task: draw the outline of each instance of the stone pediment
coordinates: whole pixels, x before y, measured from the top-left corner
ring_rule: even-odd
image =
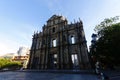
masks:
[[[50,17],[48,21],[51,21],[57,18],[63,17],[58,15],[52,15],[54,16]]]
[[[54,14],[56,15],[54,15],[48,19],[47,23],[48,25],[55,24],[53,23],[54,21],[56,25],[56,23],[64,21],[68,21],[67,20],[64,16],[58,15]]]
[[[54,15],[49,19],[52,20],[58,17],[57,15]]]

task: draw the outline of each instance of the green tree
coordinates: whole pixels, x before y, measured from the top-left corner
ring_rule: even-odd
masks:
[[[114,16],[116,17],[107,18],[103,20],[100,24],[96,25],[95,29],[94,30],[98,33],[100,34],[98,35],[102,35],[101,31],[104,31],[104,29],[114,24],[119,20],[119,16]]]
[[[0,69],[6,68],[10,68],[9,69],[22,67],[22,66],[21,62],[15,61],[11,61],[10,59],[6,59],[2,58],[1,60],[0,58]]]
[[[120,53],[120,23],[117,23],[117,22],[119,19],[118,15],[117,17],[110,18],[106,19],[100,23],[100,24],[95,27],[95,30],[98,34],[98,41],[96,43],[96,54],[97,58],[106,64],[118,66],[120,66],[120,57],[119,59]]]

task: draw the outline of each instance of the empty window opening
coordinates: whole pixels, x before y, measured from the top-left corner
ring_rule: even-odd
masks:
[[[57,58],[57,54],[54,54],[54,58]]]
[[[77,54],[73,54],[71,55],[72,59],[72,62],[74,66],[77,66],[78,65],[78,61]]]
[[[74,44],[75,44],[75,37],[73,36],[71,36],[71,43]]]
[[[56,39],[55,39],[51,42],[53,43],[53,47],[56,47]]]
[[[52,31],[55,32],[55,28],[54,26]]]
[[[57,64],[57,61],[54,61],[54,64]]]
[[[54,54],[54,64],[57,64],[57,54]]]

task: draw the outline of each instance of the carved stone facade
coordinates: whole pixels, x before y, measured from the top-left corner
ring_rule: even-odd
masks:
[[[33,39],[30,54],[30,58],[28,66],[29,69],[42,69],[40,70],[47,69],[86,69],[90,68],[90,63],[89,63],[87,47],[86,42],[85,36],[83,28],[83,24],[81,20],[77,22],[69,24],[68,23],[67,19],[62,16],[57,15],[53,15],[47,22],[47,24],[43,26],[43,31],[38,33],[38,32],[33,35]]]

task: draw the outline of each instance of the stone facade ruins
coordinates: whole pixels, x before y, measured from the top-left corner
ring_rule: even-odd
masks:
[[[42,32],[40,32],[34,33],[33,38],[30,54],[30,58],[28,66],[28,69],[38,69],[42,70],[47,69],[60,69],[58,70],[65,69],[86,69],[90,68],[90,65],[88,56],[88,52],[87,48],[85,35],[84,33],[83,24],[81,20],[78,21],[73,23],[68,24],[68,22],[66,18],[62,16],[57,15],[53,15],[47,22],[47,24],[43,26],[43,28]]]

